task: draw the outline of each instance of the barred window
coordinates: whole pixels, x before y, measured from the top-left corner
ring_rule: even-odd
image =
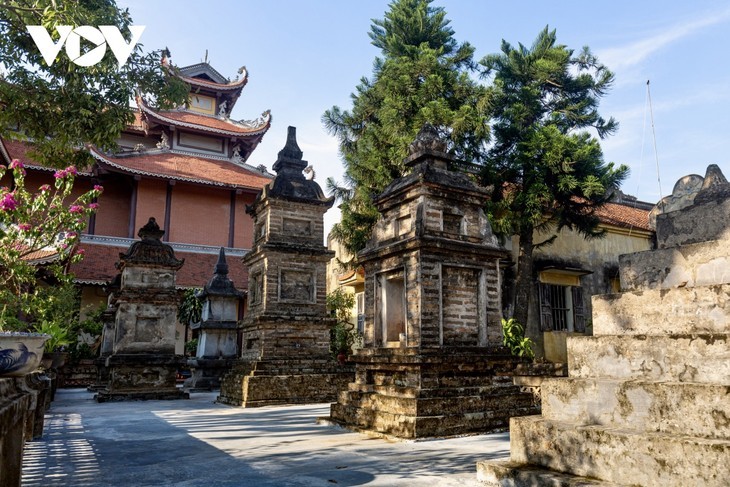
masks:
[[[539,287],[540,309],[540,325],[542,331],[566,331],[585,332],[585,315],[582,288],[575,286],[568,286],[540,283]]]

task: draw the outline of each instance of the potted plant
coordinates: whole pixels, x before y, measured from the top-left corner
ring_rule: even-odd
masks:
[[[25,375],[37,369],[40,364],[43,353],[45,341],[50,337],[37,333],[4,331],[0,331],[0,377],[12,377]]]
[[[44,321],[35,327],[37,333],[48,335],[49,337],[45,343],[43,357],[43,364],[44,368],[49,368],[56,369],[64,365],[68,355],[64,348],[71,343],[68,329],[55,322]]]

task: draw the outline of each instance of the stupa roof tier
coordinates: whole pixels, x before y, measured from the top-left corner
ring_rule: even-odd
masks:
[[[167,126],[182,127],[202,132],[229,136],[244,137],[261,137],[269,130],[271,123],[271,115],[269,111],[264,112],[259,118],[251,121],[236,121],[223,117],[206,115],[183,110],[157,110],[149,106],[142,96],[137,96],[137,103],[142,116],[148,123],[152,122]]]
[[[92,147],[90,153],[98,162],[100,166],[110,171],[136,175],[208,185],[235,188],[242,188],[259,190],[263,186],[271,181],[272,177],[265,175],[255,168],[244,164],[236,164],[225,158],[218,158],[172,150],[154,150],[126,155],[115,155],[105,154]]]

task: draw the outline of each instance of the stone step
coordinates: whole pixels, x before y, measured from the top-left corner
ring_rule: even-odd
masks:
[[[465,413],[451,408],[452,413],[428,416],[422,415],[413,415],[399,412],[383,411],[357,407],[353,405],[334,403],[331,407],[330,420],[353,429],[393,436],[404,439],[444,437],[474,433],[485,433],[506,430],[509,424],[509,417],[529,415],[535,412],[535,407],[520,408],[516,407],[498,411],[484,411],[477,413]]]
[[[442,414],[451,414],[455,412],[467,414],[489,411],[495,412],[520,408],[529,408],[534,407],[534,412],[538,412],[532,393],[521,393],[519,386],[506,389],[478,392],[473,390],[471,394],[438,394],[443,391],[435,391],[427,397],[408,397],[388,395],[366,390],[358,391],[351,390],[339,393],[339,402],[354,407],[422,416],[436,416]]]
[[[536,465],[561,472],[620,484],[663,487],[684,487],[692,485],[707,487],[726,487],[730,474],[730,440],[668,435],[663,433],[639,433],[600,426],[578,426],[572,423],[544,420],[541,416],[513,417],[510,424],[511,458],[513,462]]]
[[[511,377],[509,381],[498,381],[484,382],[478,386],[450,387],[446,386],[431,388],[421,388],[410,386],[382,385],[374,384],[363,384],[355,382],[348,384],[348,391],[366,392],[370,392],[397,397],[412,398],[438,398],[449,397],[499,395],[511,394],[519,391],[519,387],[516,387]]]
[[[730,257],[726,242],[715,240],[670,248],[627,254],[619,256],[619,269],[622,291],[654,289],[665,289],[679,287],[692,287],[730,283]]]
[[[730,385],[665,382],[624,381],[600,379],[564,379],[544,379],[541,389],[543,419],[589,425],[602,425],[640,432],[654,432],[730,440]]]
[[[639,379],[657,381],[714,383],[727,385],[730,374],[730,333],[721,334],[646,336],[603,336],[569,337],[567,343],[569,377],[589,378]]]
[[[477,466],[477,480],[486,487],[607,487],[620,487],[620,484],[581,477],[524,464],[508,461],[478,461]]]
[[[609,335],[637,334],[654,335],[710,333],[730,333],[730,284],[687,288],[657,289],[593,296],[592,300],[593,312],[593,332],[594,336]]]

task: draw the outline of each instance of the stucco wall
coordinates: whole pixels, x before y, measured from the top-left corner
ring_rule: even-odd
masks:
[[[549,262],[561,266],[591,271],[591,273],[579,277],[580,285],[584,292],[584,301],[586,321],[586,334],[592,334],[591,319],[592,310],[590,297],[597,294],[604,294],[616,291],[612,286],[618,278],[618,259],[619,255],[653,249],[653,237],[645,231],[624,229],[616,227],[606,227],[607,232],[602,238],[589,240],[572,230],[564,229],[559,232],[556,240],[551,244],[535,251],[534,258],[536,269],[533,276],[534,283],[538,281],[540,263]],[[539,301],[537,284],[532,289],[528,322],[526,327],[527,335],[535,341],[537,355],[544,355],[544,343],[543,334],[540,330]],[[512,254],[512,261],[517,262],[518,239],[515,237],[508,245]],[[507,280],[513,282],[515,268],[506,270]],[[545,240],[545,235],[535,234],[535,243]],[[513,293],[509,289],[506,294],[506,308]],[[506,282],[504,286],[511,286],[510,282]]]

